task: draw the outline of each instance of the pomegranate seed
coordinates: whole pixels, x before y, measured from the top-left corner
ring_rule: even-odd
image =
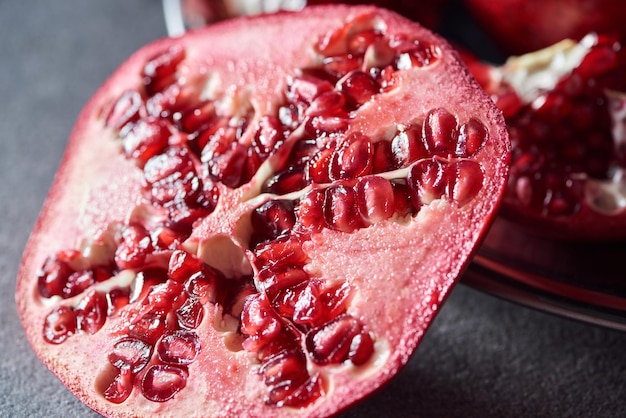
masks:
[[[140,167],[143,167],[148,160],[154,156],[162,152],[166,147],[171,134],[169,125],[164,119],[149,118],[137,121],[124,136],[123,141],[124,151],[127,158],[135,160]]]
[[[268,193],[281,195],[300,190],[306,186],[306,180],[303,167],[298,166],[289,166],[287,169],[279,172],[269,179],[263,187],[263,192]]]
[[[324,216],[324,205],[325,195],[323,190],[316,189],[312,189],[302,198],[298,204],[296,211],[296,215],[298,228],[312,232],[319,232],[325,223]]]
[[[345,116],[345,109],[346,101],[344,95],[336,90],[323,92],[312,101],[310,106],[306,109],[305,113],[308,117],[327,115],[336,115]]]
[[[290,267],[303,266],[307,260],[307,256],[302,249],[301,243],[296,239],[284,237],[268,243],[259,245],[255,250],[255,258],[254,263],[259,270],[266,266],[272,266],[277,268],[282,267]]]
[[[372,173],[376,174],[390,171],[396,168],[393,163],[394,159],[394,152],[392,151],[392,147],[391,142],[385,140],[381,140],[373,144],[372,167]]]
[[[183,328],[190,329],[196,329],[201,323],[204,316],[204,310],[202,305],[197,299],[193,297],[188,297],[185,301],[181,307],[176,311],[176,315],[178,320],[178,324]]]
[[[279,335],[257,351],[256,358],[262,363],[268,362],[277,355],[279,355],[286,351],[297,351],[302,352],[299,340],[301,333],[293,328],[289,328],[282,331]]]
[[[259,373],[263,375],[265,384],[269,386],[279,384],[282,382],[304,382],[309,376],[306,367],[306,359],[302,352],[298,350],[285,350],[272,357],[261,366]]]
[[[110,316],[118,312],[124,306],[128,305],[129,301],[129,288],[124,289],[116,288],[110,291],[106,294],[107,306],[107,316]]]
[[[294,207],[292,201],[284,200],[269,200],[254,210],[251,215],[251,223],[255,234],[263,240],[273,240],[288,233],[292,230],[295,223]]]
[[[151,287],[146,297],[142,302],[142,306],[140,314],[145,314],[149,313],[159,315],[167,314],[175,305],[176,301],[181,297],[184,288],[182,284],[169,280],[167,282],[157,285]]]
[[[187,365],[192,363],[197,356],[200,350],[200,341],[197,334],[193,331],[187,330],[180,330],[166,333],[160,341],[157,347],[157,354],[162,362],[175,365]]]
[[[137,225],[129,225],[122,231],[122,240],[115,253],[115,261],[118,267],[122,269],[130,269],[142,266],[145,262],[146,256],[153,251],[152,240],[148,232],[144,227]]]
[[[193,134],[205,129],[209,126],[215,123],[216,119],[218,118],[215,107],[215,103],[211,101],[204,101],[193,108],[181,113],[176,122],[176,126],[183,132]]]
[[[288,88],[286,94],[288,99],[293,103],[303,102],[309,104],[322,93],[333,89],[332,84],[326,80],[310,75],[301,75],[303,76],[296,77],[288,84]]]
[[[107,113],[105,117],[105,125],[115,130],[120,130],[129,123],[136,121],[139,117],[139,112],[143,105],[143,100],[140,93],[135,90],[128,90],[121,94]]]
[[[323,395],[322,378],[317,374],[310,378],[278,403],[277,406],[282,406],[299,407],[307,405],[313,402]]]
[[[310,159],[313,154],[317,152],[318,148],[317,139],[298,139],[293,145],[291,149],[289,154],[288,161],[293,165],[297,166],[306,163]]]
[[[289,129],[293,130],[297,128],[302,119],[301,109],[297,106],[293,104],[289,104],[285,106],[281,106],[278,110],[278,117],[282,125]]]
[[[144,77],[144,84],[149,95],[153,95],[157,92],[162,90],[174,81],[176,69],[179,63],[183,61],[185,57],[185,50],[179,45],[174,45],[165,51],[158,53],[145,63],[142,73]]]
[[[197,299],[202,305],[209,302],[214,303],[216,296],[216,284],[219,277],[217,272],[205,265],[202,270],[191,275],[185,283],[185,290],[187,294]]]
[[[257,276],[261,290],[265,291],[270,298],[274,298],[278,291],[298,285],[308,280],[309,276],[302,268],[296,267],[287,267],[286,269],[277,271],[272,268],[264,268],[260,270]]]
[[[162,365],[152,365],[146,372],[141,383],[141,388],[143,396],[147,399],[156,402],[164,402],[170,399],[186,386],[188,375],[188,371],[183,368],[170,365]]]
[[[332,157],[329,169],[329,176],[331,180],[346,179],[350,179],[369,174],[371,170],[373,154],[373,146],[371,140],[363,134],[355,134],[345,139],[335,150]]]
[[[360,216],[357,211],[355,193],[353,188],[341,185],[329,187],[325,192],[324,211],[326,223],[329,227],[344,232],[351,233],[363,226]]]
[[[304,325],[308,325],[312,326],[321,325],[320,319],[324,313],[317,284],[309,282],[298,295],[297,300],[294,307],[294,311],[292,315],[294,323]]]
[[[154,157],[149,160],[144,167],[144,177],[148,184],[153,184],[194,169],[193,162],[188,149],[184,147],[169,147],[164,153]]]
[[[358,365],[357,366],[365,364],[371,357],[374,351],[374,343],[369,333],[362,332],[354,337],[351,342],[348,357],[354,365]]]
[[[383,69],[392,65],[396,58],[396,51],[389,44],[388,39],[379,38],[374,41],[367,49],[364,54],[364,59],[363,69],[369,69],[370,75],[378,82],[384,80],[380,76]],[[381,85],[381,90],[382,92],[383,85]],[[386,89],[387,85],[384,86]]]
[[[283,143],[285,138],[284,133],[284,129],[279,119],[274,116],[264,116],[259,119],[257,131],[253,140],[253,147],[257,154],[263,159],[267,158],[269,155]]]
[[[441,54],[441,53],[438,47],[426,44],[422,42],[415,41],[411,47],[400,54],[397,59],[395,66],[398,70],[407,70],[414,67],[424,67],[432,65],[437,62]]]
[[[404,183],[396,182],[391,182],[394,194],[395,212],[401,217],[417,213],[422,203],[418,196],[412,197],[411,187]]]
[[[615,48],[611,45],[599,45],[592,48],[585,56],[581,63],[574,69],[574,73],[578,75],[584,80],[595,78],[611,71],[618,67],[619,63],[619,58]]]
[[[128,335],[146,342],[153,346],[162,335],[165,329],[165,320],[163,316],[151,314],[144,315],[133,320],[128,329],[129,330]]]
[[[163,206],[181,204],[194,204],[194,201],[198,199],[199,195],[202,191],[202,184],[196,173],[192,171],[176,173],[160,181],[150,184],[151,199],[153,203]]]
[[[277,314],[284,318],[292,319],[295,312],[298,299],[307,286],[307,282],[302,282],[289,287],[285,287],[276,291],[271,294],[267,294],[269,298],[271,295],[271,304]]]
[[[447,180],[444,171],[444,166],[439,160],[423,160],[413,165],[409,171],[408,180],[409,187],[412,193],[413,200],[427,204],[443,196]]]
[[[447,166],[445,176],[448,182],[447,187],[447,193],[449,198],[454,201],[460,206],[463,206],[471,201],[479,192],[483,186],[484,175],[480,164],[472,160],[459,160]]]
[[[455,155],[459,157],[470,157],[475,155],[484,145],[488,139],[488,131],[485,125],[481,122],[473,118],[470,119],[470,120],[462,124],[459,130],[458,140],[456,146]]]
[[[411,126],[399,132],[391,141],[391,151],[393,158],[393,168],[401,168],[409,166],[413,162],[426,156],[426,151],[421,139],[421,128],[418,124],[417,126]]]
[[[62,291],[61,297],[66,298],[72,297],[79,294],[83,292],[88,288],[95,283],[94,271],[89,270],[72,273],[68,278],[66,282]]]
[[[358,210],[365,225],[371,225],[389,218],[395,213],[395,203],[393,187],[389,181],[379,176],[368,176],[360,178],[355,187],[356,195],[356,205]]]
[[[80,329],[90,334],[94,334],[101,329],[105,322],[107,317],[108,307],[106,296],[103,292],[92,291],[84,297],[81,300],[75,308],[75,313],[77,317],[77,323]]]
[[[349,37],[347,41],[347,52],[353,55],[364,55],[370,45],[374,44],[375,41],[380,39],[383,35],[379,32],[374,30],[369,30],[357,33]]]
[[[133,389],[134,379],[132,372],[127,368],[122,368],[108,388],[103,393],[104,398],[115,404],[121,404],[129,397]]]
[[[352,342],[356,336],[363,335],[365,332],[360,321],[350,315],[344,314],[322,327],[311,330],[306,337],[306,347],[311,359],[317,364],[323,365],[328,364],[339,364],[348,359]]]
[[[380,92],[380,87],[376,81],[368,74],[362,71],[358,70],[349,73],[337,83],[337,87],[345,96],[347,103],[356,108],[371,100],[372,96]]]
[[[168,280],[167,270],[160,268],[148,268],[137,272],[135,280],[132,286],[133,288],[131,293],[132,297],[130,303],[145,299],[154,286],[159,284],[164,283]],[[137,292],[137,288],[139,288],[139,292]]]
[[[173,116],[178,116],[179,111],[185,104],[185,100],[182,87],[177,84],[170,84],[166,86],[163,84],[163,89],[157,92],[146,100],[145,108],[148,116],[157,119],[173,119]]]
[[[40,295],[45,298],[49,298],[56,295],[62,295],[69,276],[74,273],[74,270],[70,267],[68,263],[62,260],[57,256],[49,256],[44,262],[43,266],[38,272],[38,290]]]
[[[245,146],[235,141],[234,140],[227,149],[223,151],[214,148],[210,142],[207,147],[203,150],[202,158],[203,162],[207,164],[210,174],[225,185],[231,188],[235,188],[241,185],[241,182],[247,154],[247,150]],[[223,141],[226,139],[219,139],[215,143]]]
[[[43,329],[43,337],[48,343],[55,344],[61,344],[68,338],[75,333],[77,325],[76,313],[69,306],[59,305],[46,316]]]
[[[249,337],[243,342],[243,346],[246,351],[255,352],[275,338],[281,333],[282,327],[281,322],[274,312],[267,298],[264,294],[255,294],[248,297],[245,302],[241,317],[241,332]]]
[[[362,57],[355,56],[350,54],[345,54],[325,58],[323,61],[323,69],[330,75],[336,78],[340,78],[353,71],[359,71],[362,66]]]
[[[429,112],[426,117],[423,127],[423,137],[428,151],[432,154],[446,157],[454,154],[458,137],[456,117],[444,109],[438,108]]]
[[[330,182],[330,166],[336,147],[336,142],[332,141],[325,147],[321,149],[308,160],[305,169],[305,175],[308,182],[321,183],[321,184]]]
[[[204,264],[200,259],[185,251],[181,250],[175,250],[172,254],[170,258],[168,270],[168,277],[176,282],[183,283],[187,280],[194,274],[202,269]]]
[[[346,131],[349,125],[349,119],[347,115],[343,115],[321,115],[308,118],[304,127],[306,134],[313,136],[321,137],[326,134],[340,133]]]
[[[320,298],[323,308],[324,320],[328,322],[346,312],[346,310],[352,295],[348,281],[341,284],[321,291]]]
[[[116,341],[108,357],[110,363],[115,367],[121,370],[123,369],[127,369],[134,374],[145,368],[151,358],[152,352],[152,346],[143,341],[136,338],[125,337]]]

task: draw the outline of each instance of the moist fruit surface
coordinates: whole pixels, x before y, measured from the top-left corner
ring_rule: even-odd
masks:
[[[378,8],[334,6],[225,22],[175,39],[162,39],[138,51],[113,74],[82,111],[46,203],[26,249],[19,276],[17,302],[27,337],[42,360],[83,402],[103,414],[114,416],[327,416],[341,411],[387,382],[406,363],[488,227],[499,203],[508,172],[509,146],[503,117],[444,40],[406,19]]]

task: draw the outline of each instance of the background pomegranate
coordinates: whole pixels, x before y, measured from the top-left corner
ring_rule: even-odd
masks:
[[[16,296],[27,335],[44,362],[88,405],[106,414],[150,414],[198,410],[197,399],[204,399],[202,413],[290,414],[290,407],[302,408],[302,414],[321,415],[337,412],[387,381],[405,364],[487,227],[496,209],[508,167],[508,146],[502,118],[442,39],[395,15],[372,8],[313,8],[296,17],[284,15],[226,23],[176,40],[162,40],[143,49],[120,68],[99,91],[81,115],[47,203],[26,250]]]
[[[278,1],[256,0],[222,0],[218,1],[204,0],[181,0],[184,18],[188,26],[196,28],[207,24],[207,23],[237,16],[273,12],[280,10],[297,11],[308,5],[314,5],[340,3],[356,5],[365,3],[354,0],[339,2],[331,0],[286,0]],[[447,0],[430,0],[417,2],[405,0],[376,0],[368,3],[394,11],[431,29],[436,29],[441,23],[442,10],[451,1]],[[175,8],[174,2],[165,1],[166,9],[170,7]]]
[[[473,17],[506,54],[518,54],[543,48],[567,38],[578,40],[590,32],[595,31],[623,38],[626,34],[626,30],[623,23],[626,19],[626,8],[621,0],[503,0],[499,1],[483,0],[463,0]]]
[[[516,57],[510,57],[502,67],[485,64],[468,54],[464,57],[471,70],[505,115],[512,143],[512,168],[502,211],[502,215],[545,235],[558,238],[588,240],[613,240],[626,238],[626,220],[624,174],[624,143],[626,139],[624,126],[626,79],[626,54],[621,43],[614,38],[606,35],[589,34],[578,43],[572,40],[564,40],[548,48]]]

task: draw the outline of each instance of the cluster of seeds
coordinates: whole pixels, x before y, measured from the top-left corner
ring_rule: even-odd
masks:
[[[375,351],[375,339],[364,322],[348,313],[354,290],[349,283],[330,283],[305,271],[308,260],[301,243],[325,228],[348,234],[390,219],[416,215],[422,206],[443,198],[461,207],[473,199],[483,187],[483,171],[474,158],[488,140],[487,128],[478,119],[460,120],[444,108],[436,108],[406,125],[398,126],[390,138],[371,138],[361,133],[347,133],[352,117],[373,98],[394,88],[397,72],[436,65],[442,52],[428,43],[402,36],[389,36],[374,22],[356,20],[320,39],[314,47],[319,59],[313,67],[294,69],[276,114],[255,116],[251,106],[229,111],[218,99],[201,98],[204,80],[177,76],[187,54],[177,45],[149,59],[142,71],[142,85],[115,98],[102,113],[106,127],[117,133],[123,154],[143,172],[145,205],[160,215],[148,225],[138,219],[117,228],[113,247],[100,264],[86,259],[78,252],[61,252],[46,262],[39,277],[40,297],[60,296],[64,301],[45,319],[44,338],[56,345],[77,333],[97,333],[110,317],[121,318],[108,360],[114,371],[101,378],[98,386],[105,399],[121,404],[137,386],[147,400],[165,402],[185,387],[191,364],[203,348],[196,331],[209,312],[221,315],[217,322],[235,324],[220,330],[229,349],[254,352],[268,391],[267,402],[279,406],[304,407],[325,394],[324,376],[310,367],[349,363],[357,367],[370,361]],[[182,248],[197,222],[211,215],[221,199],[218,183],[232,190],[249,183],[269,163],[273,173],[261,180],[260,193],[266,198],[250,213],[250,249],[255,276],[227,277]]]

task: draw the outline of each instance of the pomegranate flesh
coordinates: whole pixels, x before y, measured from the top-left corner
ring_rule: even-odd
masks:
[[[226,21],[180,37],[160,40],[138,51],[113,74],[81,113],[48,199],[24,254],[17,292],[20,315],[32,346],[47,366],[87,405],[107,416],[291,416],[327,416],[341,411],[386,383],[406,363],[486,231],[500,203],[508,171],[509,146],[503,117],[445,41],[423,28],[391,12],[371,7],[319,6],[302,11]]]
[[[625,127],[626,85],[626,54],[620,42],[609,36],[589,34],[579,42],[564,40],[547,48],[520,56],[510,57],[504,65],[498,67],[483,63],[466,54],[465,59],[470,69],[503,112],[507,121],[512,147],[512,166],[502,210],[504,216],[551,237],[582,240],[612,240],[626,238],[626,183],[624,172],[626,165],[626,133]]]

